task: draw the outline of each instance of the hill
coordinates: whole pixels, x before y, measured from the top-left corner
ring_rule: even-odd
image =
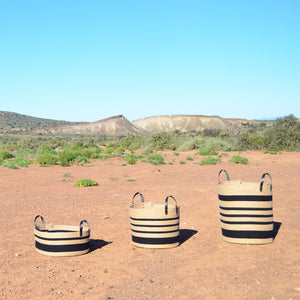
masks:
[[[11,112],[0,111],[0,132],[5,133],[11,132],[32,133],[72,134],[93,135],[113,135],[117,136],[126,135],[129,133],[143,135],[164,131],[172,132],[176,131],[183,132],[200,131],[208,129],[220,129],[224,130],[241,127],[245,125],[264,122],[262,121],[254,121],[243,119],[228,119],[217,116],[191,115],[169,115],[148,117],[131,122],[122,115],[115,116],[94,122],[70,122],[39,118],[29,116]]]
[[[46,130],[50,128],[66,125],[73,124],[79,124],[79,122],[71,122],[54,120],[34,117],[16,113],[3,111],[0,111],[0,132],[30,132],[38,130]]]
[[[119,115],[108,118],[99,121],[72,125],[62,126],[57,128],[53,128],[48,131],[51,133],[55,133],[78,134],[88,134],[92,135],[96,134],[109,135],[116,135],[118,136],[125,135],[128,133],[139,134],[143,135],[147,134],[147,131],[137,126],[132,123],[122,115]]]
[[[191,115],[167,115],[163,116],[155,116],[141,119],[133,121],[132,123],[150,132],[170,131],[171,132],[177,131],[181,132],[200,131],[207,129],[227,129],[231,127],[238,127],[250,123],[257,123],[260,121],[251,121],[244,119],[230,119],[222,118],[217,116]]]

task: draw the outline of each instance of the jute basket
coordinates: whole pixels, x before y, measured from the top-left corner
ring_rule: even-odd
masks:
[[[234,243],[249,244],[265,244],[273,242],[273,217],[272,184],[272,179],[269,173],[265,173],[263,174],[259,183],[251,182],[244,182],[240,180],[231,181],[227,171],[223,169],[218,173],[218,193],[220,213],[221,225],[223,240]],[[227,181],[220,181],[220,176],[223,171],[226,175]],[[270,184],[264,183],[266,175],[270,178],[271,182]]]
[[[82,220],[79,226],[45,224],[44,218],[38,214],[34,220],[34,229],[35,245],[36,251],[44,255],[51,256],[75,256],[84,254],[88,252],[90,248],[89,244],[90,236],[90,229],[89,224],[86,220]],[[37,221],[40,218],[43,224],[37,225]],[[82,225],[86,223],[87,226]]]
[[[130,207],[131,234],[133,244],[138,247],[151,248],[172,248],[179,245],[179,207],[174,197],[170,196],[166,197],[164,204],[154,204],[150,202],[144,202],[144,198],[141,193],[137,192],[133,197],[131,206]],[[139,195],[141,199],[141,203],[134,203],[134,198]],[[175,201],[175,205],[167,203],[170,197]]]

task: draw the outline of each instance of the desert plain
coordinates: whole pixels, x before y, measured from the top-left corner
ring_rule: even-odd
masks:
[[[166,164],[157,166],[139,161],[134,165],[121,166],[125,163],[120,157],[104,161],[96,161],[80,166],[60,167],[41,167],[35,164],[16,170],[0,167],[0,299],[250,299],[275,300],[300,299],[300,152],[285,152],[275,155],[252,151],[239,153],[250,161],[247,165],[234,164],[228,161],[234,153],[226,153],[219,164],[200,166],[201,157],[192,151],[179,153],[176,157],[172,151],[162,152]],[[258,245],[233,244],[222,240],[217,189],[219,169],[226,169],[232,179],[241,179],[245,181],[259,182],[262,174],[268,172],[272,175],[273,195],[273,211],[276,234],[272,244]],[[131,242],[129,210],[134,192],[141,192],[147,201],[163,203],[167,195],[173,195],[180,206],[180,246],[169,249],[148,249],[135,247]],[[33,232],[35,215],[42,215],[47,223],[77,225],[86,218],[91,226],[90,253],[72,257],[52,257],[42,255],[36,251]],[[75,182],[83,177],[95,180],[100,185],[92,187],[74,187]],[[194,160],[185,160],[189,155]]]

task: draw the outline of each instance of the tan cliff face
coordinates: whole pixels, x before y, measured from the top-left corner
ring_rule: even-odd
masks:
[[[142,128],[150,132],[171,131],[189,132],[190,131],[200,131],[206,129],[224,129],[230,125],[226,120],[216,116],[189,115],[171,115],[169,116],[156,116],[137,120],[132,122],[133,124]]]
[[[145,130],[138,127],[133,124],[127,119],[123,115],[119,115],[98,121],[80,124],[63,126],[56,128],[51,129],[51,133],[56,133],[79,134],[94,134],[115,135],[126,135],[127,133],[140,134],[146,134]]]

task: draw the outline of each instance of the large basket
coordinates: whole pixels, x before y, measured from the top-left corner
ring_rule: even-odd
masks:
[[[228,171],[221,169],[218,175],[218,193],[221,224],[223,240],[234,243],[249,244],[265,244],[273,242],[273,234],[272,183],[272,179],[269,173],[265,173],[263,174],[259,183],[245,182],[239,180],[231,181],[227,172]],[[220,181],[220,176],[223,171],[226,175],[227,181]],[[266,174],[270,178],[271,182],[270,184],[264,184]]]
[[[165,204],[154,204],[150,202],[144,202],[144,196],[138,192],[133,197],[131,206],[130,207],[130,216],[132,240],[133,244],[138,247],[151,248],[172,248],[179,245],[179,207],[174,197],[170,196],[166,197]],[[141,203],[134,203],[134,199],[138,194],[141,199]],[[168,204],[168,199],[171,198],[175,201],[175,204]]]
[[[40,215],[36,215],[34,222],[34,229],[35,245],[36,251],[44,255],[51,256],[75,256],[84,254],[88,252],[90,248],[89,244],[90,236],[90,229],[89,224],[86,220],[82,220],[79,226],[45,224],[44,218]],[[37,221],[40,218],[43,224],[37,225]],[[86,223],[87,227],[82,224]]]

